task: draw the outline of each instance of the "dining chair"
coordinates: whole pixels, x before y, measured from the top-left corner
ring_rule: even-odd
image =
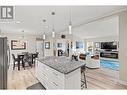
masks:
[[[32,63],[33,65],[32,60],[33,62],[32,55],[33,54],[28,54],[28,58],[27,63],[28,61],[29,67],[30,65],[32,69]]]
[[[30,65],[32,69],[32,54],[27,53],[27,54],[24,55],[24,63],[28,63],[29,67]]]
[[[38,59],[38,54],[40,53],[37,52],[33,54],[32,55],[32,62],[35,66],[35,61],[37,57]]]
[[[16,55],[12,54],[13,62],[13,70],[15,70],[16,61],[18,64],[19,60],[19,59],[14,56]]]

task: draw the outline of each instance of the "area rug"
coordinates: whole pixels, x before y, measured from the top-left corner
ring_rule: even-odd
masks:
[[[39,82],[29,87],[26,88],[29,90],[46,90],[44,86]]]

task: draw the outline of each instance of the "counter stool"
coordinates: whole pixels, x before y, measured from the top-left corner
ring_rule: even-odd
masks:
[[[81,67],[81,76],[82,76],[81,78],[81,83],[82,83],[81,86],[83,88],[85,83],[85,88],[87,88],[86,74],[85,74],[86,73],[86,65],[85,65]],[[83,79],[82,78],[83,77]],[[83,76],[82,75],[83,75]]]

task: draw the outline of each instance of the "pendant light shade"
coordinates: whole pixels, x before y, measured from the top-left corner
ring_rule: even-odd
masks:
[[[52,36],[54,39],[55,35],[55,32],[53,28],[52,32]]]
[[[43,28],[43,33],[44,31],[43,35],[43,39],[44,41],[46,37],[45,34],[45,24],[46,20],[44,18],[43,20],[43,25],[44,23]]]
[[[45,34],[43,34],[43,39],[45,39]]]
[[[70,19],[68,29],[69,30],[69,34],[72,34],[72,23],[71,19],[72,21],[71,16],[71,9],[70,7],[69,13]]]
[[[72,34],[72,25],[71,24],[68,26],[69,30],[69,34]]]

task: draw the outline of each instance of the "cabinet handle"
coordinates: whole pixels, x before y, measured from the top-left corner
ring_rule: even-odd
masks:
[[[59,85],[54,82],[51,82],[56,86],[57,86]]]
[[[58,74],[54,72],[52,73],[57,76],[58,76]]]

